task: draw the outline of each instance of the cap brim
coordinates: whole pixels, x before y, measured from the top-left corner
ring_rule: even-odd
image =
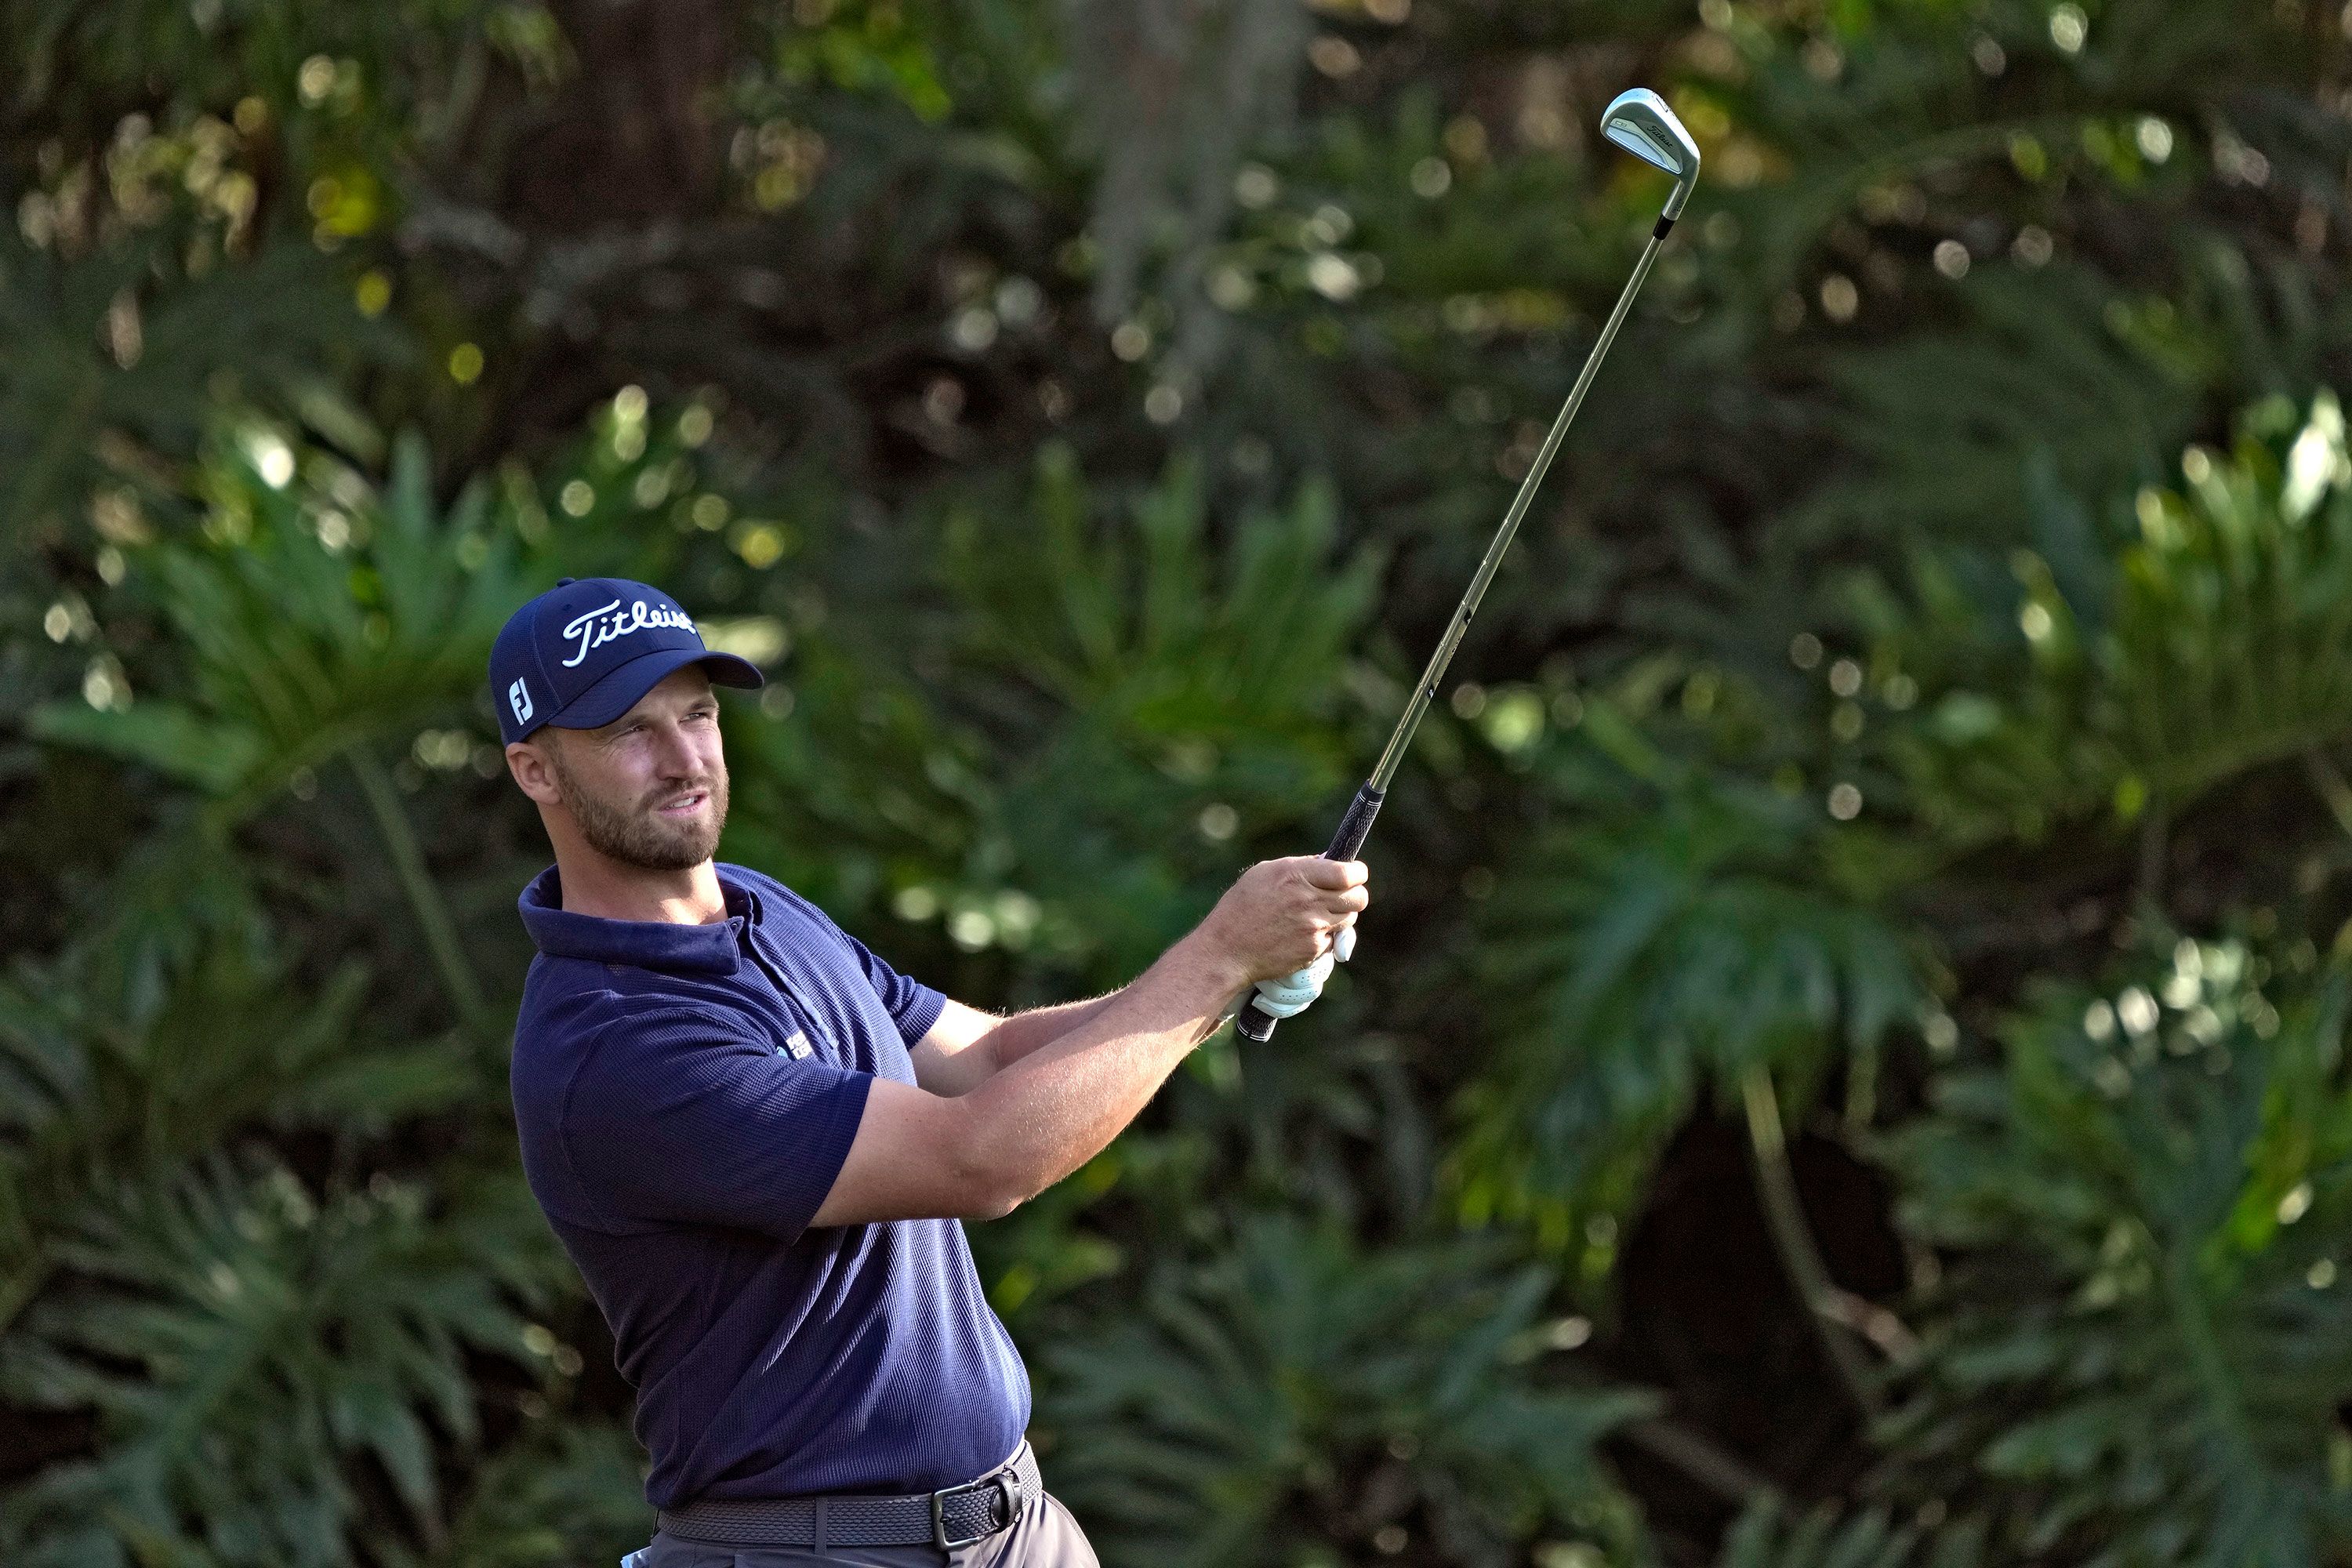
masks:
[[[764,675],[747,660],[731,654],[681,648],[649,651],[614,668],[546,721],[551,726],[573,729],[595,729],[617,720],[669,674],[690,665],[703,665],[713,684],[753,689],[764,686]]]

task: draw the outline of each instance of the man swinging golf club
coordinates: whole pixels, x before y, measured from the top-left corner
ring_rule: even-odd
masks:
[[[1359,852],[1404,751],[1567,429],[1697,178],[1698,147],[1662,99],[1637,88],[1610,103],[1602,136],[1675,177],[1649,240],[1375,767],[1323,857],[1264,862],[1246,872],[1200,926],[1119,993],[1000,1019],[903,977],[771,878],[714,861],[728,783],[709,684],[760,685],[750,664],[706,650],[690,620],[664,595],[625,581],[568,582],[520,609],[497,640],[491,673],[512,776],[541,808],[558,861],[522,894],[522,916],[538,944],[518,1025],[512,1086],[530,1185],[612,1325],[620,1368],[635,1386],[661,1531],[629,1568],[688,1568],[739,1545],[738,1568],[807,1563],[1087,1564],[1095,1558],[1021,1442],[1029,1396],[1018,1355],[982,1298],[958,1218],[998,1216],[1104,1148],[1253,983],[1237,1028],[1257,1041],[1315,998],[1368,899]]]
[[[556,858],[519,900],[536,947],[517,1026],[510,1079],[525,1170],[532,1191],[612,1328],[618,1368],[634,1387],[659,1531],[626,1568],[837,1563],[1053,1568],[1095,1563],[1086,1538],[1044,1487],[1023,1436],[1031,1403],[1023,1363],[985,1300],[959,1219],[1000,1216],[1102,1151],[1255,982],[1260,1005],[1295,1014],[1319,991],[1332,948],[1368,901],[1363,867],[1313,856],[1264,862],[1246,871],[1204,921],[1134,981],[1108,996],[999,1018],[898,973],[794,892],[755,870],[713,861],[728,807],[728,779],[712,685],[761,686],[750,663],[707,649],[691,619],[665,594],[626,580],[569,580],[518,609],[496,642],[489,672],[512,778],[539,808]]]

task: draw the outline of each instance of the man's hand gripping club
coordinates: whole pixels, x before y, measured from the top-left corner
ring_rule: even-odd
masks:
[[[1336,861],[1320,857],[1298,857],[1260,863],[1250,869],[1204,925],[1216,921],[1255,878],[1265,881],[1267,900],[1255,906],[1265,919],[1289,900],[1311,921],[1322,920],[1299,967],[1276,975],[1258,976],[1255,987],[1259,1006],[1274,1017],[1287,1019],[1305,1010],[1318,998],[1336,963],[1347,963],[1355,948],[1355,917],[1369,902],[1367,867],[1360,861]],[[1328,894],[1345,912],[1335,920],[1328,920],[1317,897]],[[1298,951],[1297,928],[1293,926],[1286,951]],[[1261,942],[1259,952],[1285,947],[1281,941]],[[1236,1010],[1249,995],[1245,991],[1235,1002]],[[1269,929],[1264,938],[1276,938]]]

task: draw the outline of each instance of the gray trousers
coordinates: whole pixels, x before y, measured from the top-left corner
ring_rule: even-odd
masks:
[[[821,1552],[802,1546],[730,1547],[656,1533],[650,1544],[623,1560],[622,1568],[1099,1568],[1096,1554],[1068,1510],[1048,1493],[1024,1499],[1020,1515],[1013,1525],[974,1543],[945,1552],[930,1544],[827,1548]]]

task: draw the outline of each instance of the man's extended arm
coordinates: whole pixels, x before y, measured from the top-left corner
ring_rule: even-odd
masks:
[[[1362,865],[1301,857],[1254,866],[1199,927],[1121,992],[1076,1007],[1092,1009],[1083,1021],[1045,1037],[961,1094],[876,1079],[850,1151],[813,1224],[822,1226],[917,1217],[990,1217],[1003,1214],[1093,1158],[1138,1113],[1181,1058],[1214,1031],[1234,996],[1251,983],[1305,967],[1329,947],[1333,933],[1367,903]]]
[[[1124,994],[1125,987],[1091,999],[1037,1007],[1006,1017],[948,999],[929,1029],[910,1053],[919,1086],[935,1095],[960,1096],[970,1092],[996,1072],[1090,1021]],[[1346,956],[1343,937],[1339,956]]]

